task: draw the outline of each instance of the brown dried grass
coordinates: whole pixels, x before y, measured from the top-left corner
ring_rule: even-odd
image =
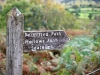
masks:
[[[74,36],[85,35],[89,35],[91,33],[87,30],[82,30],[76,29],[78,30],[74,29],[68,29],[66,32],[66,34],[70,36]]]

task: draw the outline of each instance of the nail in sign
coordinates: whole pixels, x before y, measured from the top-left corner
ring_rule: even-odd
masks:
[[[24,31],[24,35],[23,48],[24,52],[34,51],[41,50],[58,50],[62,48],[69,40],[69,38],[68,38],[63,30],[57,31],[53,30],[55,31],[37,31],[39,32],[35,31]]]

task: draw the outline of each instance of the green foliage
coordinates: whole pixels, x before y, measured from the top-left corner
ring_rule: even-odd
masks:
[[[88,17],[90,18],[88,19],[92,19],[92,15],[93,17],[92,13],[89,13]]]
[[[28,19],[26,19],[25,24],[26,24],[25,27],[27,31],[27,28],[35,29],[39,30],[40,29],[47,29],[45,30],[50,29],[52,30],[57,29],[65,29],[74,27],[76,17],[75,19],[74,15],[72,15],[64,10],[60,10],[60,9],[55,7],[51,7],[45,6],[45,7],[42,5],[33,5],[30,9],[30,14],[28,14],[27,13],[26,18],[30,18]],[[74,22],[71,21],[72,19],[73,21]]]
[[[65,70],[67,69],[62,69],[56,74],[59,75],[70,75],[72,74],[68,71]]]
[[[95,28],[93,34],[94,32],[94,40],[100,43],[100,21],[97,26]]]
[[[16,2],[11,1],[13,2],[11,3],[9,2],[10,0],[8,2],[8,5],[7,3],[2,11],[1,10],[0,17],[0,22],[1,20],[0,24],[0,28],[2,28],[6,27],[6,22],[7,14],[14,6],[18,8],[23,14],[28,13],[26,12],[29,6],[30,6],[29,2],[23,1],[23,0]]]
[[[0,6],[0,13],[2,10],[2,6]]]
[[[80,7],[77,5],[73,5],[72,8],[77,9]]]
[[[5,27],[6,21],[4,16],[0,15],[0,29],[4,28]]]
[[[47,3],[45,6],[43,3],[42,4],[40,0],[36,0],[28,2],[23,0],[16,1],[16,0],[15,1],[15,2],[12,0],[8,0],[7,3],[4,8],[0,14],[0,28],[6,27],[6,17],[8,16],[6,16],[9,11],[15,6],[24,14],[25,18],[25,30],[31,30],[35,29],[37,30],[44,29],[48,30],[46,29],[62,29],[73,28],[75,24],[75,18],[76,20],[75,16],[70,14],[71,13],[66,12],[64,7],[63,7],[58,4],[56,4],[50,1],[47,1]],[[73,19],[73,23],[72,21]]]
[[[66,8],[67,11],[73,14],[76,14],[76,15],[78,18],[82,18],[82,19],[90,19],[90,20],[94,18],[94,19],[96,19],[96,20],[99,19],[99,15],[100,15],[100,9],[99,8],[96,8],[96,7],[92,8],[92,7],[84,7],[83,9],[81,6],[80,8],[74,9],[73,8]],[[93,11],[93,10],[95,10]],[[92,14],[92,15],[91,15]],[[91,18],[91,19],[90,18]]]
[[[10,3],[6,4],[2,12],[2,15],[5,16],[6,16],[9,11],[14,7],[16,7],[23,13],[25,13],[27,9],[30,5],[29,2],[28,2],[22,0],[20,1],[11,3],[13,4]]]
[[[100,47],[100,43],[99,40],[95,40],[91,37],[87,36],[78,36],[80,37],[76,37],[68,43],[67,44],[63,51],[62,56],[62,62],[59,63],[66,65],[66,67],[67,71],[71,73],[72,75],[74,71],[74,74],[78,75],[85,74],[85,71],[89,69],[91,69],[89,70],[93,69],[93,66],[96,66],[100,64],[99,61],[100,63],[100,52],[97,50],[100,50],[99,47]],[[92,63],[92,67],[88,65],[91,65]],[[68,75],[70,75],[69,73]]]
[[[30,9],[28,14],[25,14],[25,30],[28,30],[26,29],[30,27],[31,29],[35,29],[39,30],[39,27],[41,27],[42,20],[43,14],[42,13],[42,9],[41,11],[42,7],[41,6],[33,5]]]

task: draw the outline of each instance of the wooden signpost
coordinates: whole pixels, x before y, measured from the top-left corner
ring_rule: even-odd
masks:
[[[22,59],[23,55],[22,57],[23,51],[23,31],[24,21],[23,23],[24,19],[24,18],[20,11],[15,7],[13,8],[12,9],[8,14],[7,23],[7,40],[6,38],[7,43],[6,58],[7,59],[6,62],[7,66],[6,64],[6,75],[22,75],[22,65],[23,57]]]
[[[22,75],[22,69],[23,51],[26,52],[34,51],[43,50],[58,50],[62,48],[69,40],[69,38],[68,38],[63,30],[59,30],[47,31],[25,31],[23,32],[24,21],[24,17],[19,10],[15,7],[8,13],[7,26],[7,44],[6,59],[7,57],[6,65],[7,63],[6,68],[6,75]]]

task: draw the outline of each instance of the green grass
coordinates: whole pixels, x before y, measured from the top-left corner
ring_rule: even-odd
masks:
[[[100,11],[87,11],[81,10],[81,13],[89,13],[96,14],[100,14]]]
[[[81,8],[81,11],[92,11],[92,9],[98,11],[100,11],[100,8]]]
[[[92,13],[93,15],[92,19],[94,19],[95,14],[96,15],[100,15],[100,9],[98,8],[94,8],[94,11],[92,11],[92,8],[81,8],[81,13],[78,14],[80,14],[79,18],[90,19],[88,17],[89,13]]]
[[[81,8],[82,11],[92,10],[92,8]]]
[[[88,11],[86,10],[91,11],[92,11],[92,9],[99,11],[100,11],[100,8],[93,8],[89,7],[91,8],[88,7],[86,8],[79,8],[83,11]],[[74,10],[76,9],[70,8],[68,9],[70,10]]]
[[[79,18],[89,19],[88,15],[90,14],[88,13],[78,13],[80,14]],[[96,15],[100,15],[100,13],[92,13],[93,15],[92,19],[94,19],[95,14]]]
[[[100,11],[100,8],[94,8],[95,10]]]
[[[95,14],[96,15],[100,15],[100,8],[94,8],[94,10],[91,9],[93,8],[81,8],[80,10],[82,11],[78,14],[80,14],[79,18],[90,19],[88,17],[89,13],[92,13],[93,15],[92,19],[94,19]],[[71,12],[76,10],[72,8],[71,8],[68,10]]]
[[[69,11],[75,11],[75,9],[71,8],[70,7]]]
[[[79,18],[90,19],[88,17],[89,13],[78,13],[80,14]]]

